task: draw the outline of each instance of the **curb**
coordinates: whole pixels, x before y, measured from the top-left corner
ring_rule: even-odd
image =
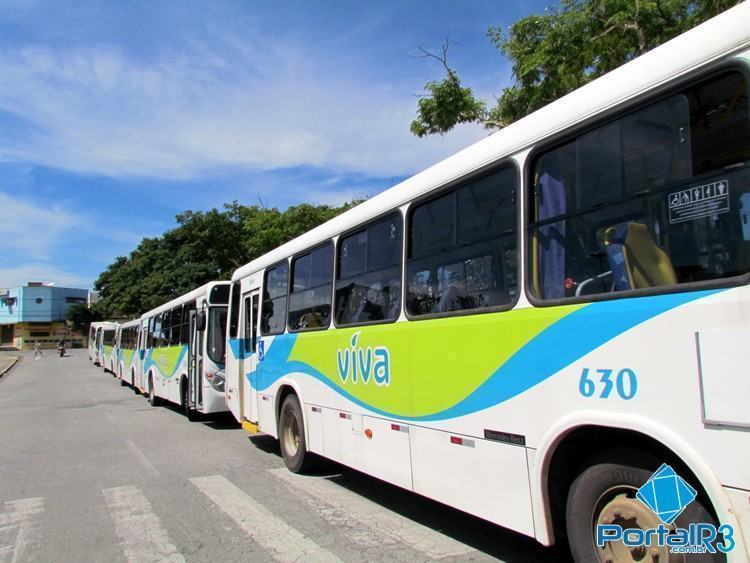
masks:
[[[22,356],[18,356],[9,366],[2,371],[0,373],[0,379],[1,379],[8,373],[20,362]]]

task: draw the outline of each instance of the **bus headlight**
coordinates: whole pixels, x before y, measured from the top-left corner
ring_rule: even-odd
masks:
[[[225,388],[225,371],[222,369],[212,374],[207,372],[206,378],[214,389],[219,392],[224,392]]]

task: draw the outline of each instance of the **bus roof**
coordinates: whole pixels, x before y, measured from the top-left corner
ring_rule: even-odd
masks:
[[[116,328],[118,325],[118,323],[113,321],[96,321],[98,322],[94,322],[90,323],[90,326],[95,328],[96,329],[101,328],[105,329]]]
[[[120,329],[136,327],[140,326],[141,320],[140,318],[137,318],[130,321],[120,324]]]
[[[208,298],[213,287],[221,285],[228,285],[230,281],[212,281],[191,291],[145,313],[141,316],[141,320],[144,320],[152,316],[182,304],[190,302],[204,296]]]
[[[237,269],[232,277],[232,281],[244,278],[294,254],[312,247],[362,223],[398,207],[422,195],[506,157],[519,153],[555,133],[566,130],[643,93],[652,90],[692,70],[748,47],[750,43],[750,1],[736,6],[601,77],[444,160],[394,186],[348,211]]]

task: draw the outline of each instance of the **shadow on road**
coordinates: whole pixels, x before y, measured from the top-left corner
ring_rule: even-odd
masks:
[[[572,562],[566,546],[556,546],[552,548],[545,548],[532,539],[398,487],[329,460],[321,459],[320,466],[307,474],[326,479],[333,483],[381,506],[386,510],[397,513],[428,528],[438,531],[483,553],[509,563],[522,562],[553,562],[568,563]],[[253,445],[263,451],[281,457],[279,441],[267,435],[249,436]]]

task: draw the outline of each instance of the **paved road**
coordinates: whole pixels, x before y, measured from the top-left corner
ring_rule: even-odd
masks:
[[[423,561],[434,560],[457,561],[559,561],[558,552],[541,548],[535,542],[334,464],[314,476],[298,476],[285,471],[276,442],[264,436],[250,437],[228,417],[190,424],[175,408],[155,408],[90,363],[85,350],[75,350],[63,359],[49,354],[37,361],[28,356],[0,382],[0,561]]]

